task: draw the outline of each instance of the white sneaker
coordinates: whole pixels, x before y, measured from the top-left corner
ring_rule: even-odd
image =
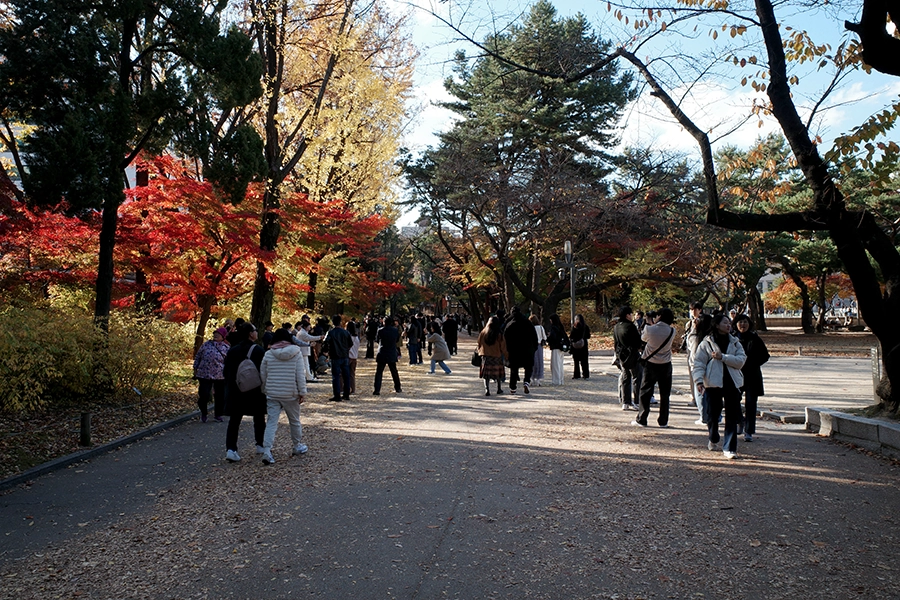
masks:
[[[697,419],[694,423],[694,424],[699,425],[705,425],[704,421],[701,419]]]
[[[264,454],[266,453],[266,449],[262,446],[258,445],[256,447],[256,454]]]
[[[736,458],[737,454],[735,452],[731,452],[726,450],[722,452],[726,459],[732,460]]]
[[[263,464],[270,465],[275,463],[275,461],[272,455],[270,450],[266,450],[263,454],[262,460]]]
[[[242,459],[237,452],[233,450],[228,450],[226,454],[226,460],[233,463],[238,462]]]
[[[308,447],[306,444],[300,443],[293,449],[292,454],[295,455],[299,455],[304,454],[308,451]]]
[[[718,450],[718,444],[710,441],[708,443],[708,448],[710,451],[714,451]]]

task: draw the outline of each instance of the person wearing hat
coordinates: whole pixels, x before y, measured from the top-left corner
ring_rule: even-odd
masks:
[[[225,358],[230,347],[225,339],[228,334],[226,327],[220,327],[213,332],[213,339],[206,341],[200,348],[195,357],[193,365],[193,377],[199,381],[198,404],[201,414],[201,421],[205,423],[208,419],[208,406],[211,393],[214,399],[214,420],[221,423],[223,419],[225,390],[224,367]]]

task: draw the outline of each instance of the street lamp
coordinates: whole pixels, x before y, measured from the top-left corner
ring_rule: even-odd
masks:
[[[567,267],[569,268],[570,288],[570,320],[571,326],[574,326],[575,318],[575,268],[572,243],[570,240],[566,240],[564,246],[564,253]]]

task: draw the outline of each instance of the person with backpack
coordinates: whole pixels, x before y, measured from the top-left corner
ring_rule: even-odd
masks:
[[[234,332],[234,343],[226,355],[223,371],[225,380],[226,403],[225,412],[230,417],[226,433],[226,461],[237,462],[241,460],[238,450],[238,437],[240,425],[244,416],[252,416],[257,454],[263,454],[265,450],[264,446],[266,399],[261,389],[262,383],[259,371],[265,352],[257,343],[258,335],[256,328],[250,323],[244,322]]]

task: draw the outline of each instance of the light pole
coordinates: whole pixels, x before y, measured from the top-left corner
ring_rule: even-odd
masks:
[[[564,251],[566,266],[569,270],[570,286],[570,326],[574,326],[575,316],[575,268],[572,243],[570,240],[566,240],[564,246]]]

